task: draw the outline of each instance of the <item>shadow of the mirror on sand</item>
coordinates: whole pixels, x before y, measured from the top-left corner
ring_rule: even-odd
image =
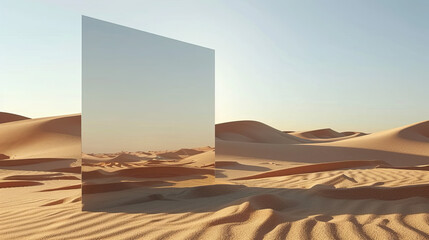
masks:
[[[338,189],[323,185],[309,189],[250,187],[238,184],[216,184],[207,186],[174,188],[151,188],[129,189],[117,194],[123,198],[117,198],[114,203],[96,206],[83,203],[83,211],[99,212],[122,213],[164,214],[185,213],[206,213],[215,214],[221,210],[235,214],[239,213],[248,215],[256,211],[271,211],[285,221],[294,221],[317,215],[320,221],[329,221],[334,216],[348,214],[358,215],[371,214],[399,214],[403,212],[407,214],[427,213],[429,209],[429,185],[422,185],[399,187],[359,187],[351,189]],[[91,197],[103,198],[107,195],[91,194]]]
[[[220,169],[231,169],[236,170],[251,171],[255,171],[259,172],[263,171],[267,171],[271,170],[270,168],[259,166],[250,165],[237,162],[238,161],[216,161],[215,165],[216,167],[216,171]]]

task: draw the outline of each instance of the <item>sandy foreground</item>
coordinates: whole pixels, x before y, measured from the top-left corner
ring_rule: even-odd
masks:
[[[429,239],[429,121],[371,134],[352,132],[339,133],[331,129],[324,129],[301,132],[280,131],[258,122],[244,121],[216,125],[216,164],[213,165],[214,148],[202,148],[160,152],[127,152],[83,155],[84,183],[83,206],[89,209],[82,211],[80,124],[80,115],[72,115],[32,119],[0,112],[0,239]]]

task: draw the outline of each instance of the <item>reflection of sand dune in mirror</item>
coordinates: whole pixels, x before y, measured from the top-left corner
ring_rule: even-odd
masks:
[[[2,147],[4,155],[17,157],[4,159],[0,162],[21,162],[0,167],[0,235],[12,239],[54,239],[218,239],[223,237],[229,239],[427,239],[429,235],[429,199],[427,195],[429,180],[428,168],[429,161],[427,133],[429,129],[427,122],[420,123],[378,133],[325,143],[318,142],[278,143],[277,136],[274,143],[269,143],[267,134],[259,132],[258,138],[263,137],[264,142],[248,142],[219,139],[216,150],[217,164],[209,163],[215,152],[209,148],[200,148],[195,151],[166,151],[178,154],[181,158],[156,157],[167,152],[131,152],[83,155],[92,169],[89,180],[98,183],[88,188],[86,196],[105,199],[100,203],[105,212],[93,212],[81,211],[81,193],[79,175],[68,170],[78,168],[76,159],[72,159],[72,152],[62,151],[73,147],[76,142],[71,131],[41,130],[40,124],[53,118],[17,121],[0,125],[0,131],[14,131],[23,137],[34,134],[32,139],[43,139],[52,143],[43,149],[36,149],[30,141],[21,147],[15,144],[12,151]],[[187,169],[198,170],[200,175],[216,168],[217,178],[215,183],[194,187],[191,183],[209,180],[180,176],[182,181],[154,178],[142,179],[132,168],[141,169]],[[114,181],[116,171],[125,181]],[[66,129],[74,121],[64,121]],[[20,142],[18,136],[12,136],[15,143]],[[246,177],[250,178],[246,180],[231,180]]]
[[[146,201],[139,201],[150,193],[155,195],[165,191],[159,188],[173,188],[185,186],[189,187],[194,186],[214,184],[214,171],[213,164],[208,164],[214,162],[214,149],[210,147],[202,147],[191,149],[182,149],[171,151],[148,151],[109,153],[83,154],[83,170],[82,175],[84,182],[82,190],[83,196],[83,209],[93,211],[109,211],[109,208],[131,204],[135,205],[141,202],[143,205]],[[146,209],[142,205],[141,209]]]

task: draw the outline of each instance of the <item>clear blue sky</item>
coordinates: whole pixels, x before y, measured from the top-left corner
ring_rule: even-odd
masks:
[[[424,0],[406,1],[383,0],[379,1],[285,1],[239,0],[235,1],[221,0],[212,1],[184,0],[180,1],[108,0],[40,0],[86,15],[214,49],[216,53],[216,122],[246,119],[258,120],[283,130],[300,130],[330,127],[339,130],[355,130],[371,132],[429,119],[429,93],[429,76],[427,68],[429,61],[429,2]]]

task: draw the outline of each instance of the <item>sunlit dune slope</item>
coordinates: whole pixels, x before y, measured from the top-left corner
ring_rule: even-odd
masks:
[[[237,121],[235,122],[229,122],[225,123],[217,124],[215,129],[216,131],[216,138],[218,139],[230,141],[245,142],[268,143],[285,143],[292,144],[310,142],[310,141],[293,136],[278,130],[260,122],[254,121]]]
[[[409,125],[375,133],[357,138],[346,139],[342,141],[326,143],[322,144],[324,146],[353,147],[353,148],[370,149],[400,153],[418,155],[429,156],[429,121],[425,121]]]
[[[6,136],[0,138],[0,153],[5,154],[15,159],[18,158],[74,158],[76,159],[81,157],[81,144],[80,140],[81,130],[80,125],[81,117],[78,113],[74,115],[61,116],[33,119],[27,119],[0,124],[0,136]]]
[[[306,139],[299,140],[299,137],[284,133],[278,134],[273,134],[280,132],[263,124],[254,122],[249,122],[252,124],[239,124],[247,122],[233,122],[235,128],[231,127],[227,128],[221,126],[228,126],[228,124],[220,124],[221,133],[216,140],[216,153],[218,157],[225,156],[236,156],[244,158],[275,160],[296,164],[300,164],[355,160],[379,160],[395,166],[412,166],[429,164],[429,121],[426,121],[376,133],[329,142],[319,142]],[[229,138],[224,136],[235,136],[238,131],[241,136],[248,136],[249,141],[237,141],[236,138]],[[289,136],[295,138],[294,145],[290,140]],[[288,139],[289,141],[281,141],[281,139]],[[258,142],[254,139],[263,139]],[[270,137],[273,135],[277,137]]]

